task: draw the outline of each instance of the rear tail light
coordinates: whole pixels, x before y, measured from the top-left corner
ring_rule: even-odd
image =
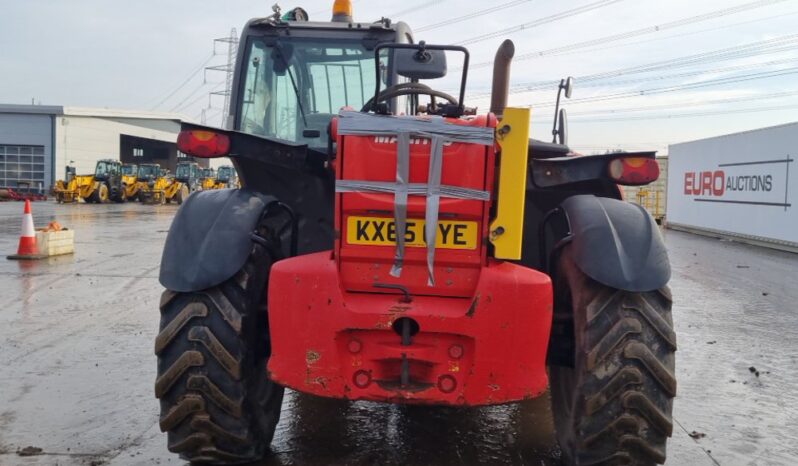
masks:
[[[230,139],[227,135],[211,131],[199,130],[184,130],[179,133],[177,144],[178,149],[182,152],[195,157],[208,158],[222,157],[228,155],[230,151]]]
[[[643,157],[619,157],[610,162],[608,168],[610,178],[622,185],[645,185],[657,180],[660,171],[659,165],[655,159]]]

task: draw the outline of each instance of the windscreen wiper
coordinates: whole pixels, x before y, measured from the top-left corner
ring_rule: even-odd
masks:
[[[300,93],[292,72],[290,68],[289,64],[284,55],[283,50],[279,42],[274,45],[278,56],[285,68],[289,76],[294,92],[297,99],[298,107],[300,111],[304,125],[305,129],[309,128],[308,127],[306,116],[301,100]]]

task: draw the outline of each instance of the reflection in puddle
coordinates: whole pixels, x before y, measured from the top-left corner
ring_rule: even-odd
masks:
[[[462,408],[410,406],[363,402],[356,403],[320,398],[287,391],[282,416],[272,447],[274,453],[257,465],[405,465],[514,464],[559,465],[559,453],[554,439],[549,394],[522,403],[480,408]]]

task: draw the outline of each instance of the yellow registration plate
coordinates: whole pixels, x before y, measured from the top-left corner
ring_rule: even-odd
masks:
[[[358,245],[396,245],[396,228],[393,218],[349,216],[347,222],[347,243]],[[436,237],[436,248],[451,249],[477,249],[478,223],[474,221],[456,221],[440,220],[438,224],[438,229]],[[425,247],[424,234],[425,221],[417,219],[408,219],[405,237],[405,245],[411,247]]]

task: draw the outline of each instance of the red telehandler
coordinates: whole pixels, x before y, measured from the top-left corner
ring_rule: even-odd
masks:
[[[354,23],[348,1],[336,0],[331,22],[310,22],[302,8],[250,21],[242,34],[226,130],[184,123],[178,139],[179,150],[194,157],[230,157],[240,177],[242,188],[196,192],[183,203],[171,225],[161,264],[161,329],[154,346],[159,362],[155,392],[161,403],[160,427],[168,434],[168,449],[193,462],[234,463],[253,461],[267,453],[279,418],[284,387],[326,398],[469,407],[522,401],[551,391],[557,436],[567,464],[663,464],[666,442],[672,431],[675,337],[671,322],[670,265],[657,225],[642,208],[623,201],[618,185],[645,185],[660,174],[653,152],[574,156],[566,146],[564,112],[555,128],[555,144],[529,139],[530,110],[506,107],[513,44],[505,40],[495,58],[491,112],[480,114],[463,104],[470,56],[465,48],[416,42],[408,25],[384,19],[373,23]],[[452,56],[464,60],[456,97],[425,84],[445,76]],[[559,92],[571,93],[571,79],[562,82]]]

